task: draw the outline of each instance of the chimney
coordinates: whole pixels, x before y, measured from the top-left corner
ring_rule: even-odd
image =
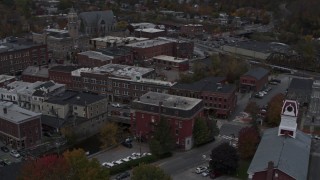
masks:
[[[273,178],[274,166],[274,162],[273,161],[269,161],[268,163],[267,174],[266,180],[272,180]]]
[[[7,114],[7,107],[4,107],[3,109],[3,113],[6,114]]]
[[[176,107],[177,105],[177,103],[174,103],[173,106]]]

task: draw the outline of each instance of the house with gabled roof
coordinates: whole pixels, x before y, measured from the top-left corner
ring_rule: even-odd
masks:
[[[259,67],[251,69],[240,77],[240,91],[245,92],[255,91],[260,91],[267,83],[268,82],[269,70],[266,69],[261,67]]]
[[[308,175],[309,160],[311,144],[311,137],[303,132],[297,129],[298,105],[297,101],[289,100],[285,100],[281,112],[281,123],[278,127],[265,130],[260,143],[247,172],[250,180],[271,180],[275,179],[288,180],[306,180]]]

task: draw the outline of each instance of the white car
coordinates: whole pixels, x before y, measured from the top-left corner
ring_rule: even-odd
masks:
[[[196,169],[196,173],[199,174],[207,170],[207,167],[201,166],[197,168]]]
[[[20,156],[20,154],[15,150],[11,150],[10,153],[10,155],[16,158],[19,158]]]
[[[204,173],[203,171],[201,175],[204,177],[205,177],[209,176],[210,172],[209,170],[205,170]]]
[[[114,103],[110,105],[113,107],[120,108],[121,107],[119,103]]]
[[[113,162],[118,165],[123,163],[123,161],[121,160],[116,160],[118,161]]]
[[[320,136],[316,135],[315,134],[314,139],[319,140],[320,140]]]
[[[132,156],[134,156],[138,158],[142,157],[141,156],[141,154],[139,153],[132,153]]]
[[[103,164],[102,162],[102,166],[109,168],[114,167],[112,166],[116,166],[112,163],[108,162],[104,162]]]
[[[125,157],[127,158],[123,158],[122,161],[125,162],[129,162],[131,160],[130,157]]]
[[[135,156],[130,156],[130,159],[134,160],[138,158]]]

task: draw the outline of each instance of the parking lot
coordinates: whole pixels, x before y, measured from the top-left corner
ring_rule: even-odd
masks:
[[[21,162],[21,158],[16,158],[10,155],[10,150],[11,150],[13,149],[8,146],[5,147],[9,148],[9,152],[5,152],[1,150],[0,151],[0,158],[1,160],[5,160],[5,159],[11,162],[12,163]],[[0,143],[0,147],[1,147],[5,146],[1,141]],[[1,168],[1,164],[0,166]]]

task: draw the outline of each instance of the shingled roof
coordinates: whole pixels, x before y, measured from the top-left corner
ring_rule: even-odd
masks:
[[[250,76],[258,80],[262,79],[263,77],[269,73],[269,70],[266,69],[261,67],[259,67],[251,69],[242,76]]]
[[[231,84],[224,84],[220,85],[218,84],[224,81],[225,81],[225,77],[208,77],[192,83],[178,83],[173,86],[172,89],[179,89],[195,91],[203,91],[218,92],[227,93],[231,92],[236,88],[235,85]]]

